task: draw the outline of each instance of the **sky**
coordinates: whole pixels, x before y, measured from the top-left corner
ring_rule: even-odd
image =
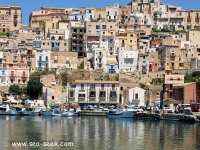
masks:
[[[28,25],[29,20],[29,16],[32,11],[37,11],[41,8],[39,7],[56,7],[67,8],[74,7],[72,8],[87,7],[105,7],[106,5],[118,3],[122,6],[127,4],[132,1],[130,0],[0,0],[0,6],[17,5],[22,7],[22,23]],[[177,6],[183,6],[181,7],[186,10],[195,9],[199,9],[200,11],[200,0],[160,0],[162,1],[166,4],[169,4]]]

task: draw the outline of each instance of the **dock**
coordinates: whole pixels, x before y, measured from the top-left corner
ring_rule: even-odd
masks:
[[[107,116],[108,115],[108,111],[94,110],[82,110],[80,113],[81,116]]]

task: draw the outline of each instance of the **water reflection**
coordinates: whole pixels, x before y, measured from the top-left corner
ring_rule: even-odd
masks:
[[[59,140],[73,142],[75,147],[66,149],[86,149],[90,150],[109,149],[128,149],[147,150],[151,149],[155,150],[166,149],[197,149],[200,145],[198,142],[200,140],[199,135],[199,124],[186,124],[178,122],[168,121],[137,120],[131,119],[109,119],[105,117],[78,117],[74,118],[56,117],[25,116],[24,116],[0,116],[0,133],[1,131],[0,150],[6,145],[8,149],[13,149],[10,144],[10,140],[33,141],[54,140],[58,141]],[[55,147],[51,149],[63,149],[60,147]]]

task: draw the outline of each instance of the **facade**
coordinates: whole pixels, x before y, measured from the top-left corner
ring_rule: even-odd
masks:
[[[78,57],[84,57],[86,56],[85,43],[85,34],[86,30],[85,27],[85,23],[84,23],[77,21],[70,21],[70,24],[69,25],[71,30],[70,33],[70,38],[71,36],[70,42],[71,46],[70,44],[70,50],[74,52],[77,52],[78,53]]]
[[[106,69],[107,54],[107,52],[105,49],[101,48],[94,48],[93,51],[93,63],[94,69],[100,69],[104,71],[105,73]]]
[[[176,84],[183,84],[184,82],[184,74],[174,74],[173,75],[172,70],[166,70],[165,79],[165,87],[167,91],[166,93],[165,91],[165,95],[164,99],[167,100],[172,100],[173,98],[173,85]]]
[[[127,97],[128,102],[134,104],[136,106],[146,106],[145,99],[145,90],[139,87],[133,87],[135,88],[128,89],[128,95],[127,93],[128,99]]]
[[[109,56],[107,56],[106,69],[106,73],[119,73],[118,67],[118,63],[115,56],[111,55]]]
[[[119,83],[118,81],[100,81],[82,80],[76,80],[75,83],[76,84],[76,88],[71,90],[72,89],[69,89],[68,94],[68,101],[71,102],[79,102],[79,104],[102,104],[106,105],[117,104],[119,103],[119,94],[120,90]]]
[[[36,67],[39,68],[50,68],[51,67],[50,64],[50,50],[44,50],[40,49],[42,50],[36,50]]]
[[[0,32],[8,32],[12,31],[19,30],[21,26],[22,20],[21,7],[19,6],[14,6],[10,5],[12,6],[1,6],[0,9]]]
[[[179,100],[182,104],[190,104],[194,102],[197,102],[197,91],[196,86],[197,88],[195,81],[194,83],[192,82],[190,83],[178,84],[174,84],[173,87],[173,97],[175,100]]]
[[[50,55],[51,62],[50,60],[51,66],[50,64],[51,68],[52,68],[56,70],[57,69],[77,69],[78,67],[78,54],[75,52],[51,52],[51,57]]]
[[[64,8],[57,8],[45,7],[41,7],[41,9],[40,10],[36,12],[32,12],[29,16],[29,26],[34,29],[41,30],[45,30],[45,21],[50,21],[54,19],[52,18],[55,18],[59,20],[67,20],[68,18],[68,10]],[[53,28],[57,25],[54,23],[52,23],[52,26]]]
[[[124,47],[120,47],[118,57],[119,68],[119,72],[133,72],[137,70],[137,66],[138,52],[137,50],[125,50]]]
[[[10,64],[6,66],[7,70],[5,71],[7,72],[6,77],[6,81],[8,84],[12,84],[27,85],[27,84],[29,80],[29,69],[26,65],[22,64],[14,64],[12,65]]]

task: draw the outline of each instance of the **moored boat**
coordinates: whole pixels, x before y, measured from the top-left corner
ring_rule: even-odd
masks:
[[[111,118],[133,118],[134,117],[134,113],[136,112],[132,111],[128,111],[123,109],[117,108],[119,109],[109,111],[108,113],[108,117]]]
[[[66,111],[62,113],[61,116],[64,117],[68,117],[79,116],[79,112],[70,111]]]
[[[23,108],[18,106],[11,106],[9,111],[8,112],[9,115],[22,115]]]
[[[42,110],[42,115],[45,116],[54,116],[54,112],[51,110]]]
[[[0,108],[0,115],[7,115],[9,110],[10,109],[8,104],[6,105],[1,105]]]

